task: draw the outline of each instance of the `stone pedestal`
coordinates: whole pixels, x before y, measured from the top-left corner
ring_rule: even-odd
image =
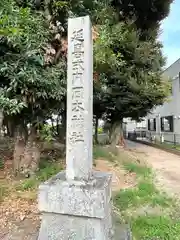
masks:
[[[66,171],[58,174],[40,186],[39,201],[39,209],[42,213],[42,221],[38,240],[109,240],[113,239],[112,223],[111,216],[111,175],[106,173],[92,171],[92,159],[93,141],[92,142],[93,129],[93,48],[91,24],[89,16],[85,16],[68,20],[68,63],[67,96],[67,120],[66,143]]]
[[[92,172],[92,178],[88,182],[70,181],[66,181],[66,173],[63,171],[40,186],[39,199],[39,208],[42,213],[42,222],[38,240],[108,240],[112,239],[111,205],[111,176],[112,175],[100,172]]]

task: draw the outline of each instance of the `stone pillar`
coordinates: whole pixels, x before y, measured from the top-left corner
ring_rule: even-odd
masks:
[[[39,236],[39,240],[108,240],[112,239],[111,206],[111,175],[106,173],[92,171],[92,137],[93,133],[92,129],[93,125],[92,101],[93,95],[93,60],[91,26],[89,16],[72,19],[69,19],[68,24],[68,71],[67,94],[67,145],[66,160],[67,166],[65,171],[58,174],[40,186],[39,199],[39,209],[42,213],[42,221]]]
[[[92,36],[91,25],[89,16],[72,19],[69,19],[68,24],[68,65],[67,98],[67,123],[66,146],[66,162],[67,166],[66,171],[67,180],[88,180],[91,174],[92,170],[92,144],[93,122],[93,115],[92,111],[93,101],[93,52]]]

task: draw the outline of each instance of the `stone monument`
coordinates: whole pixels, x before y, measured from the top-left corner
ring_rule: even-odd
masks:
[[[61,172],[40,186],[39,191],[39,209],[42,214],[42,221],[38,240],[108,240],[113,239],[112,233],[111,212],[111,175],[106,173],[98,172],[92,170],[92,156],[93,114],[92,110],[93,92],[93,49],[91,25],[89,16],[85,16],[68,20],[68,70],[67,93],[67,119],[66,148],[66,171]]]

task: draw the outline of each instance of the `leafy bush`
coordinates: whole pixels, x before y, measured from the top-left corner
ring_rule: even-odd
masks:
[[[36,174],[36,175],[29,179],[24,180],[17,185],[16,188],[17,191],[25,191],[33,189],[36,189],[40,183],[41,182],[47,181],[48,179],[54,175],[55,175],[63,169],[61,165],[60,164],[56,162],[56,163],[48,161],[48,159],[41,159],[39,167],[40,167],[40,169]]]
[[[39,182],[38,181],[36,177],[31,177],[33,178],[27,179],[23,181],[19,184],[16,186],[16,190],[19,191],[25,191],[36,188],[37,187]]]
[[[61,165],[57,163],[46,163],[46,167],[45,167],[41,169],[40,170],[37,175],[38,180],[42,181],[46,181],[47,180],[54,175],[55,175],[63,169]]]
[[[103,133],[103,128],[98,128],[98,134],[99,134]]]
[[[53,140],[53,131],[52,126],[48,125],[49,124],[44,124],[42,127],[41,132],[40,130],[40,134],[41,140],[45,140],[45,141],[49,142]]]

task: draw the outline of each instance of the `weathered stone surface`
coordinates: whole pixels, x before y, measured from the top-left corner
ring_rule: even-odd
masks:
[[[120,226],[115,228],[115,232],[113,238],[115,240],[132,240],[132,237],[130,227],[127,225],[118,225]]]
[[[40,232],[39,240],[105,240],[110,239],[108,235],[109,233],[108,234],[109,229],[107,227],[105,228],[106,224],[103,220],[99,219],[91,218],[73,217],[73,218],[66,215],[60,215],[44,214]]]
[[[92,174],[92,178],[89,182],[71,181],[66,181],[65,176],[65,172],[59,173],[40,186],[39,201],[39,209],[43,212],[41,226],[38,240],[111,240],[131,240],[130,232],[128,228],[120,223],[118,217],[113,215],[114,223],[112,227],[111,200],[111,176],[110,174],[94,171]]]
[[[93,87],[93,61],[91,27],[89,16],[72,19],[68,20],[68,71],[67,94],[67,126],[66,149],[66,160],[67,166],[66,171],[58,174],[40,186],[39,199],[39,209],[42,213],[42,221],[38,240],[109,240],[116,239],[113,233],[111,207],[111,175],[106,173],[92,171],[92,141],[93,113],[92,109]],[[117,238],[118,240],[130,240],[127,238],[121,238],[121,232]]]
[[[40,186],[39,199],[39,209],[43,212],[39,240],[54,240],[67,239],[78,240],[82,239],[86,240],[107,240],[111,239],[111,231],[112,227],[111,214],[111,175],[109,174],[94,171],[92,174],[92,178],[89,182],[69,181],[65,181],[65,172],[60,173]]]
[[[132,236],[130,226],[127,224],[122,224],[118,216],[114,213],[112,215],[112,219],[114,231],[114,234],[113,239],[116,240],[132,240]]]
[[[75,216],[85,216],[95,218],[99,218],[104,219],[109,212],[111,207],[110,199],[111,201],[111,175],[109,174],[98,172],[93,172],[93,180],[88,182],[68,181],[65,180],[65,172],[62,172],[48,181],[41,185],[40,184],[39,199],[39,210],[43,212],[50,212],[63,214]]]
[[[95,240],[132,240],[132,237],[129,225],[121,224],[118,220],[118,222],[113,221],[114,225],[114,232],[111,231],[111,227],[107,221],[107,219],[101,220],[103,219],[89,218],[85,217],[83,218],[79,217],[75,217],[71,218],[70,216],[66,215],[53,214],[49,213],[50,214],[43,214],[43,219],[40,232],[39,239],[37,240]]]
[[[93,89],[93,54],[92,33],[90,20],[89,16],[69,19],[68,24],[68,69],[67,92],[67,120],[66,153],[66,162],[67,166],[66,171],[66,176],[68,180],[73,180],[77,179],[82,180],[88,180],[90,177],[92,169],[92,146],[93,124],[93,113],[92,109]]]

